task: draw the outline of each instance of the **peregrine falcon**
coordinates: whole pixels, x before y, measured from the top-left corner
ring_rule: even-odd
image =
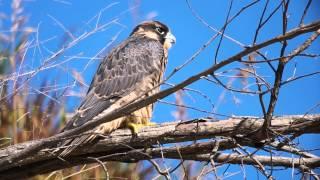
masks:
[[[82,125],[129,103],[140,98],[152,95],[159,91],[159,86],[167,63],[168,55],[168,49],[175,43],[176,39],[171,33],[168,27],[159,21],[147,21],[136,26],[128,38],[110,52],[103,60],[99,66],[85,97],[75,114],[66,124],[62,131],[66,131]],[[98,134],[107,134],[118,128],[129,128],[136,134],[138,130],[137,127],[150,124],[153,108],[153,103],[126,116],[105,122],[99,125],[84,136],[66,140],[63,144],[63,147],[66,147],[60,155],[65,156],[75,149],[77,146],[88,143],[96,138]]]

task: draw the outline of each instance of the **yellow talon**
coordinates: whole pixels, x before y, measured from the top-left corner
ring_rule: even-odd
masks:
[[[156,123],[150,122],[149,122],[146,124],[130,123],[127,124],[127,127],[131,130],[132,134],[137,135],[140,129],[146,126],[152,126],[156,125]]]
[[[148,123],[142,125],[147,126],[153,126],[158,125],[156,123],[152,122],[146,122]]]

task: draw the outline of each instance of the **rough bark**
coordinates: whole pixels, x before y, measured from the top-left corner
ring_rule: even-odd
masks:
[[[290,148],[283,148],[286,144],[281,145],[277,144],[269,139],[261,139],[253,138],[252,134],[262,126],[264,119],[253,117],[235,117],[224,120],[202,119],[197,119],[185,122],[180,122],[166,123],[144,128],[139,132],[138,137],[133,137],[128,129],[119,129],[106,136],[101,136],[100,140],[89,146],[80,148],[73,152],[67,157],[63,159],[52,152],[56,146],[56,142],[31,153],[27,158],[19,161],[14,161],[0,167],[0,175],[1,179],[24,178],[38,174],[45,173],[77,165],[102,161],[136,162],[142,160],[154,159],[163,157],[174,159],[181,159],[181,155],[184,160],[209,161],[211,159],[219,163],[246,164],[253,164],[260,163],[267,166],[271,165],[276,166],[293,167],[303,167],[311,168],[320,167],[320,158],[314,155],[305,154],[293,149],[291,153],[298,155],[298,158],[286,157],[273,157],[252,155],[230,154],[220,153],[220,151],[234,148],[240,146],[262,147],[267,145],[276,146],[281,150],[288,152]],[[275,137],[289,135],[298,135],[310,133],[320,133],[320,115],[304,115],[273,117],[271,124],[271,131],[275,133]],[[0,150],[0,158],[9,158],[24,149],[45,140],[41,140],[31,141],[10,146]],[[187,142],[192,142],[192,145],[181,145],[175,147],[169,143]],[[158,144],[168,144],[168,146],[159,148]],[[196,142],[196,140],[208,140],[204,142]]]

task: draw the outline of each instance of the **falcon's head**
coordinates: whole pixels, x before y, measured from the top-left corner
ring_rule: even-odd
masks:
[[[157,40],[162,43],[165,49],[169,49],[176,41],[176,40],[175,36],[171,33],[168,27],[162,23],[158,21],[146,21],[136,26],[130,35],[143,35],[150,38]]]

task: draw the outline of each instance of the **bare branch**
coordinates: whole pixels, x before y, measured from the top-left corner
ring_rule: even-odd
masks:
[[[144,127],[136,138],[132,138],[130,130],[117,130],[96,144],[80,148],[73,152],[63,160],[51,153],[52,149],[56,147],[56,142],[31,153],[28,157],[20,161],[12,162],[0,167],[0,175],[23,177],[48,172],[76,165],[87,163],[95,163],[97,158],[101,161],[112,161],[133,162],[163,157],[168,158],[188,160],[210,161],[214,148],[214,162],[236,163],[240,163],[240,156],[232,155],[226,159],[227,155],[220,154],[219,151],[235,148],[239,144],[243,146],[255,146],[255,142],[247,138],[246,135],[261,127],[264,119],[251,117],[236,117],[225,120],[217,121],[209,121],[206,119],[202,119],[180,123],[167,123],[152,127]],[[274,131],[282,135],[298,133],[302,131],[305,133],[320,133],[320,115],[309,115],[307,116],[294,116],[274,117],[270,128]],[[291,167],[291,162],[298,163],[299,160],[305,162],[305,166],[311,168],[320,166],[319,158],[309,155],[309,158],[296,159],[281,157],[273,157],[270,163],[270,157],[265,157],[255,156],[260,163],[264,165],[269,165]],[[21,144],[14,145],[0,150],[0,158],[9,158],[29,146],[39,143],[39,141],[47,141],[47,138],[42,140],[26,142]],[[193,140],[209,139],[215,137],[214,141],[205,142],[179,147],[179,151],[175,146],[171,147],[169,146],[157,148],[151,146],[159,143],[163,144],[177,142],[181,142]],[[255,164],[251,157],[243,162],[246,164]],[[229,137],[235,137],[234,139]]]
[[[285,64],[291,60],[294,57],[309,47],[313,41],[317,39],[317,38],[320,34],[320,29],[317,29],[307,40],[294,50],[290,53],[290,55],[285,58],[279,60],[278,67],[275,75],[274,86],[271,92],[270,103],[269,101],[268,111],[265,118],[265,122],[263,128],[265,129],[269,127],[271,122],[270,121],[272,117],[275,107],[278,97],[279,92],[281,85],[282,77],[285,66]],[[281,52],[281,55],[283,55],[286,43],[285,42]]]

